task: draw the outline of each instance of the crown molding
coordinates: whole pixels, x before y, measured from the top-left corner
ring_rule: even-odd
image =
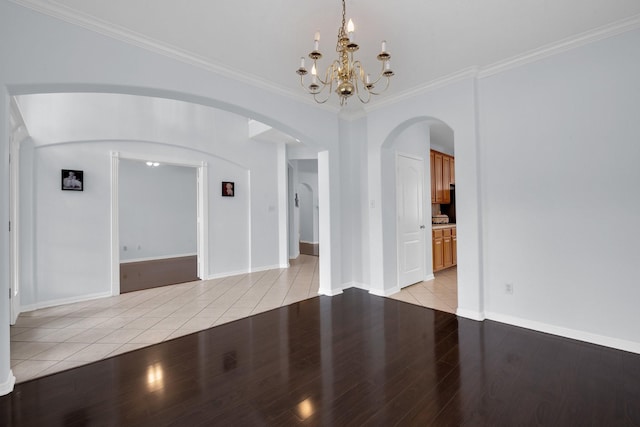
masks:
[[[475,78],[479,79],[487,77],[541,60],[588,44],[640,28],[640,14],[639,14],[579,34],[541,47],[483,67],[473,66],[402,92],[366,108],[366,114],[371,112],[431,91],[468,79]]]
[[[247,84],[329,112],[340,114],[341,107],[326,104],[317,104],[304,95],[251,74],[216,63],[204,57],[145,36],[125,28],[76,11],[66,6],[48,0],[8,0],[14,3],[52,17],[84,28],[120,41],[215,73],[227,78]],[[351,112],[343,113],[342,118],[348,120],[356,120],[372,112],[409,99],[416,96],[468,79],[478,79],[488,77],[515,68],[610,37],[640,28],[640,14],[633,16],[541,47],[483,67],[473,66],[425,83],[386,98],[355,113]]]
[[[508,70],[515,68],[589,44],[601,40],[640,28],[640,14],[608,24],[549,44],[492,64],[481,68],[478,74],[478,78],[484,78]]]
[[[478,67],[473,66],[459,71],[404,91],[366,108],[366,112],[367,114],[371,112],[412,98],[419,95],[465,80],[476,78],[478,74]]]
[[[8,0],[16,4],[54,18],[86,29],[117,40],[164,56],[214,73],[233,80],[238,81],[305,104],[313,105],[331,112],[337,113],[340,108],[329,105],[320,105],[297,93],[288,88],[277,85],[267,80],[221,64],[194,53],[143,35],[123,27],[97,18],[52,1],[40,0]]]

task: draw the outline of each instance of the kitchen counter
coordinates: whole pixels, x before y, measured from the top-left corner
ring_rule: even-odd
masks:
[[[437,230],[442,229],[453,228],[457,227],[455,223],[451,223],[449,224],[432,224],[432,230]]]

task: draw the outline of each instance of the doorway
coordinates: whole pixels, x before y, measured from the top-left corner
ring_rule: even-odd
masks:
[[[112,153],[112,295],[155,287],[198,280],[207,278],[207,253],[208,242],[206,166],[201,164],[176,163],[175,159],[163,159],[140,155],[130,155],[122,156],[118,153]],[[173,209],[177,205],[181,209]]]
[[[299,186],[299,197],[300,219],[299,248],[300,254],[311,255],[318,256],[319,252],[318,233],[317,212],[315,200],[317,197],[310,185],[302,182]]]
[[[191,167],[167,165],[152,161],[143,162],[135,160],[121,159],[119,166],[119,192],[120,292],[123,293],[198,280],[197,269],[197,170]]]
[[[288,178],[291,191],[290,196],[289,234],[290,248],[290,259],[295,259],[301,254],[315,256],[319,256],[320,246],[320,214],[318,164],[318,160],[313,158],[305,159],[291,159],[288,163]]]

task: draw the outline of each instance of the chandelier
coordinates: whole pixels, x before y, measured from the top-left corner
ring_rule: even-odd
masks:
[[[373,79],[365,71],[362,63],[354,58],[354,53],[360,48],[354,40],[354,25],[352,19],[345,25],[345,0],[342,0],[342,24],[338,31],[336,49],[338,56],[325,71],[324,78],[318,75],[318,66],[317,62],[322,56],[319,50],[320,33],[316,31],[314,41],[314,47],[308,56],[312,59],[313,63],[311,70],[311,83],[306,87],[305,82],[305,75],[309,74],[305,66],[305,58],[301,57],[300,66],[296,72],[300,77],[301,86],[309,93],[313,95],[315,101],[321,104],[326,102],[330,98],[334,88],[339,97],[341,106],[345,105],[349,97],[355,94],[362,103],[368,103],[373,95],[378,95],[386,90],[389,85],[390,77],[394,75],[390,65],[390,55],[386,50],[386,41],[381,42],[381,52],[377,55],[377,59],[382,62],[382,68],[379,75]],[[383,86],[379,90],[378,86]]]

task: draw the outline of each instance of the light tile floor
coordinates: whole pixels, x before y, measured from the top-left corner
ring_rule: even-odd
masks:
[[[18,382],[24,381],[99,360],[139,348],[188,334],[316,296],[319,288],[318,273],[318,257],[302,255],[295,260],[291,260],[291,267],[212,280],[193,282],[128,293],[113,297],[47,308],[20,314],[15,326],[11,326],[11,368]]]
[[[398,293],[391,295],[390,298],[455,314],[457,307],[457,267],[452,267],[435,273],[435,280],[425,281],[404,288]]]
[[[47,308],[21,314],[11,330],[11,368],[18,382],[24,381],[68,369],[188,334],[316,296],[319,288],[318,273],[318,257],[302,255],[295,260],[291,260],[291,267],[206,281],[199,281],[134,292],[108,298]],[[454,313],[457,307],[457,291],[456,268],[436,273],[436,280],[415,284],[390,297],[399,300],[443,311]]]

